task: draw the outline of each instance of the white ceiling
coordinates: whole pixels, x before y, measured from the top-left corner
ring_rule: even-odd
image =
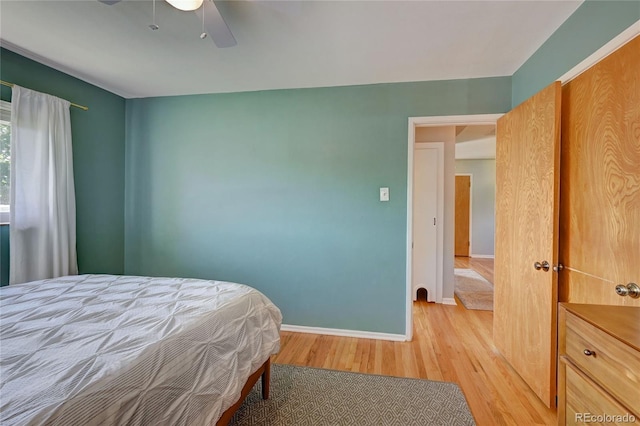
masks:
[[[180,12],[161,0],[156,4],[158,31],[150,31],[152,4],[149,0],[126,0],[111,6],[92,0],[60,1],[0,0],[0,38],[3,46],[127,98],[204,93],[231,92],[287,88],[319,87],[512,75],[583,1],[572,0],[550,1],[299,1],[277,2],[255,0],[216,2],[238,43],[234,48],[217,49],[210,38],[200,40],[201,24],[194,12]]]
[[[495,125],[469,125],[467,126],[456,126],[455,153],[455,159],[495,159],[496,149]]]
[[[463,126],[456,126],[456,143],[465,142],[476,140],[492,136],[495,136],[495,125],[467,125]]]

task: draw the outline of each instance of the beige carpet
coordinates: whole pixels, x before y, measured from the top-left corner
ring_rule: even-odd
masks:
[[[467,309],[478,310],[484,310],[493,311],[493,285],[475,271],[470,269],[463,269],[455,268],[454,273],[455,289],[454,293]]]
[[[446,425],[457,426],[476,425],[459,386],[453,383],[365,374],[278,364],[272,364],[270,394],[270,400],[262,400],[260,396],[260,381],[255,386],[228,426],[417,426]]]

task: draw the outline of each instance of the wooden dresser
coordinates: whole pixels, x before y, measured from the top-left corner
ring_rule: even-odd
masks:
[[[558,342],[559,361],[558,366],[558,425],[611,424],[640,424],[640,307],[592,305],[561,303],[558,312],[558,323],[559,327]]]

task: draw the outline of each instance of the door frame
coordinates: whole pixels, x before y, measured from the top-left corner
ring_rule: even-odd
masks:
[[[407,210],[406,249],[405,253],[406,263],[406,307],[405,338],[408,342],[413,338],[413,309],[412,286],[412,244],[413,228],[412,224],[413,216],[413,179],[414,169],[413,165],[414,157],[415,131],[416,127],[433,127],[446,126],[495,124],[503,114],[484,114],[448,116],[408,117],[407,165]],[[444,270],[444,224],[455,218],[445,218],[443,212],[439,219],[441,225],[437,231],[442,234],[442,248],[437,260],[441,273],[437,283],[436,296],[436,303],[455,304],[455,300],[451,298],[443,298],[443,284],[448,274]],[[448,175],[455,176],[455,169],[446,171],[447,149],[445,145],[442,173],[443,171],[443,179],[440,183],[439,193],[443,193],[443,203],[438,207],[444,209],[444,184]],[[450,149],[450,155],[455,156],[454,149]],[[453,260],[454,255],[452,250],[450,254]]]
[[[467,257],[472,257],[473,249],[473,240],[472,236],[473,226],[472,228],[473,222],[472,218],[473,210],[473,173],[455,173],[455,176],[469,176],[470,180],[469,204],[469,256]],[[454,237],[454,243],[455,241],[455,235]],[[455,214],[454,219],[455,221]],[[455,252],[454,255],[455,257]]]

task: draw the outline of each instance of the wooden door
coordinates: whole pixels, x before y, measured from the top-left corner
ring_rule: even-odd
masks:
[[[561,87],[559,82],[555,82],[499,119],[497,125],[496,168],[496,231],[494,292],[494,318],[493,331],[496,347],[548,407],[555,405],[556,373],[556,346],[557,274],[552,271],[552,266],[557,263],[558,243],[559,154]],[[549,262],[549,271],[534,268],[535,262]]]
[[[461,256],[468,257],[470,248],[470,214],[471,176],[457,175],[455,177],[455,248],[454,252],[455,256]]]
[[[640,283],[640,35],[635,38],[590,68],[563,87],[562,118],[562,167],[560,223],[560,259],[565,268],[560,277],[560,300],[575,303],[615,304],[640,306],[640,298],[619,297],[614,290],[617,284]]]

